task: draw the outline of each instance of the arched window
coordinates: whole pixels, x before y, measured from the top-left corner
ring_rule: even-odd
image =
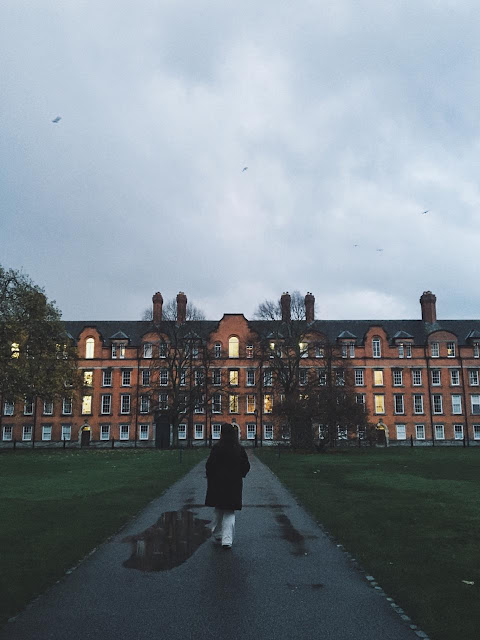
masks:
[[[381,342],[379,337],[375,336],[372,340],[372,349],[373,357],[376,358],[380,358],[381,356]]]
[[[229,339],[229,357],[232,358],[238,358],[239,356],[239,341],[238,337],[232,336]]]
[[[87,338],[86,343],[85,359],[89,359],[94,358],[94,349],[95,343],[94,338],[89,337],[91,338]]]

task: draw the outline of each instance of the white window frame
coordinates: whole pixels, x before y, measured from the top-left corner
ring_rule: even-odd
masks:
[[[265,387],[269,387],[273,385],[273,371],[271,368],[267,368],[263,370],[263,386]]]
[[[103,441],[108,441],[110,438],[110,425],[108,424],[101,424],[100,427],[100,440]]]
[[[222,346],[220,342],[218,342],[214,344],[214,358],[218,359],[221,358],[222,352]]]
[[[480,342],[474,342],[473,347],[473,357],[475,358],[479,358],[480,356]]]
[[[121,386],[124,387],[130,387],[131,385],[131,370],[127,369],[128,370],[122,370],[122,377]]]
[[[253,346],[252,344],[247,344],[246,347],[246,358],[249,359],[253,359],[254,355]]]
[[[236,336],[231,336],[229,337],[228,346],[228,352],[229,358],[234,358],[238,359],[239,357],[239,352],[240,342],[238,337]]]
[[[404,396],[403,394],[394,394],[394,413],[397,415],[401,415],[405,413]],[[399,409],[400,406],[400,411]]]
[[[416,424],[415,427],[415,436],[416,440],[425,440],[425,425],[423,424]]]
[[[255,373],[256,373],[254,369],[247,369],[246,386],[255,386]]]
[[[450,369],[450,382],[451,386],[459,386],[460,384],[460,371],[457,369]]]
[[[131,398],[130,394],[121,394],[120,399],[121,397],[121,407],[120,412],[123,416],[124,415],[130,414],[131,408]],[[128,410],[126,410],[127,408],[128,406]]]
[[[111,368],[107,370],[103,370],[102,373],[102,386],[105,387],[111,387],[112,385],[112,379],[113,377]]]
[[[460,394],[452,394],[451,396],[452,408],[452,415],[462,415],[463,411],[462,410],[462,395]]]
[[[167,368],[160,368],[159,371],[159,385],[162,386],[168,386],[169,372]],[[186,384],[185,381],[182,381],[182,374],[186,374],[186,369],[184,372],[182,369],[180,384],[182,385]]]
[[[440,356],[439,343],[440,342],[431,342],[430,345],[430,354],[432,358],[437,358]]]
[[[392,373],[393,381],[393,386],[403,386],[403,370],[401,369],[393,369]]]
[[[33,415],[34,411],[34,401],[30,399],[26,399],[25,398],[23,415],[30,416],[28,415]],[[28,411],[27,409],[28,406]]]
[[[255,440],[256,432],[256,424],[254,423],[247,423],[247,440]]]
[[[469,369],[468,373],[469,375],[469,385],[472,386],[478,386],[479,384],[479,370],[477,369]]]
[[[424,412],[424,401],[423,394],[414,394],[413,399],[413,409],[414,414],[423,414]],[[420,410],[416,409],[420,408]],[[418,400],[418,405],[417,403]]]
[[[22,432],[22,441],[31,441],[33,436],[33,426],[31,425],[23,425]]]
[[[101,415],[110,415],[112,412],[112,395],[110,394],[102,394],[101,399]]]
[[[129,440],[129,435],[130,425],[128,424],[120,424],[119,427],[119,440]]]
[[[354,369],[354,374],[355,378],[354,380],[355,386],[364,386],[364,369]]]
[[[474,415],[480,415],[480,394],[472,394],[470,395],[471,405],[471,414]]]
[[[212,440],[216,440],[220,439],[221,435],[221,424],[219,423],[213,423],[212,426]]]
[[[273,424],[268,423],[264,423],[264,440],[273,440]]]
[[[212,395],[212,414],[221,414],[222,412],[222,397],[221,393],[216,393]]]
[[[444,440],[445,438],[445,428],[443,424],[435,424],[434,426],[435,436],[435,440]]]
[[[42,441],[51,441],[52,437],[52,425],[42,425]]]
[[[146,387],[150,386],[150,384],[151,374],[150,369],[142,369],[141,372],[141,377],[142,375],[141,382],[142,386]]]
[[[454,436],[454,440],[463,440],[464,438],[464,428],[463,424],[454,424],[453,426]]]
[[[384,386],[384,373],[383,369],[374,369],[373,372],[373,386]]]
[[[238,414],[239,412],[239,395],[237,394],[229,394],[229,414]]]
[[[431,369],[431,382],[432,386],[441,386],[441,370],[439,369]],[[437,377],[438,374],[438,379]]]
[[[383,394],[374,394],[374,414],[377,415],[384,415],[385,413],[385,395]],[[377,397],[379,400],[378,408],[380,405],[381,404],[381,409],[377,411]],[[380,401],[381,398],[381,402]]]
[[[204,414],[205,412],[205,394],[201,394],[200,397],[195,400],[194,409],[194,413],[197,414]]]
[[[299,371],[299,385],[302,386],[306,386],[308,382],[308,369],[306,368],[300,368]]]
[[[397,424],[396,427],[396,439],[399,440],[406,440],[406,425],[404,424]]]
[[[95,355],[95,341],[93,337],[89,337],[86,339],[85,346],[85,359],[94,359]]]
[[[372,354],[373,358],[381,358],[381,341],[379,337],[373,337],[372,340]]]
[[[253,414],[256,408],[256,395],[254,394],[247,394],[247,408],[246,413],[249,414]]]
[[[404,358],[404,345],[403,343],[399,343],[398,346],[398,357],[402,359]]]
[[[446,347],[447,345],[447,357],[452,358],[456,357],[456,347],[455,342],[448,341]]]
[[[162,411],[168,410],[168,393],[162,392],[163,393],[159,393],[158,400],[158,409]]]
[[[143,343],[143,357],[147,359],[151,359],[153,356],[153,347],[152,343]]]
[[[62,397],[62,415],[72,415],[73,407],[73,403],[72,398],[68,397],[64,397],[63,399]]]
[[[480,424],[474,424],[473,427],[474,440],[480,440]]]
[[[13,425],[4,425],[3,428],[2,440],[5,441],[12,441],[13,439]]]
[[[299,342],[299,353],[301,358],[307,358],[308,356],[308,343],[306,342]]]
[[[82,415],[91,415],[92,413],[92,395],[86,394],[82,396]]]
[[[43,404],[43,415],[47,415],[50,416],[54,414],[54,406],[53,401],[44,401]]]
[[[149,429],[150,425],[148,424],[143,423],[139,425],[139,440],[148,440],[149,438]]]
[[[421,369],[415,368],[416,369],[412,369],[412,386],[422,386],[422,371]]]
[[[204,424],[202,423],[195,423],[194,426],[194,439],[197,440],[203,440],[204,438]]]
[[[215,368],[213,369],[212,370],[212,384],[215,386],[220,386],[221,384],[221,368]]]
[[[71,439],[71,425],[67,424],[62,424],[61,427],[61,437],[62,441],[70,441]]]
[[[442,394],[432,394],[432,410],[433,414],[438,415],[443,414],[443,398]]]
[[[140,397],[140,413],[143,414],[148,414],[150,411],[150,398],[147,394],[142,394]]]

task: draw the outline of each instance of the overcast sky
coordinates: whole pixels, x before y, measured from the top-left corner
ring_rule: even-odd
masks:
[[[3,0],[0,7],[0,263],[5,267],[21,268],[56,301],[66,320],[140,319],[154,292],[161,291],[166,301],[181,291],[212,320],[237,311],[251,318],[258,303],[296,289],[316,295],[316,317],[330,319],[420,318],[419,296],[426,289],[436,293],[438,318],[480,318],[479,256],[480,238],[480,14],[475,0],[244,0],[240,3],[220,0]]]

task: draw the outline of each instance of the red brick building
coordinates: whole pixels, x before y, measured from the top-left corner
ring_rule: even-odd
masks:
[[[153,321],[65,322],[66,329],[77,347],[84,383],[83,392],[77,397],[66,396],[60,401],[46,402],[38,398],[19,403],[2,402],[1,447],[55,446],[168,446],[173,443],[205,446],[219,437],[221,423],[227,421],[237,423],[243,444],[270,445],[280,439],[272,419],[272,407],[277,400],[254,349],[260,335],[267,336],[271,321],[249,321],[241,314],[226,314],[218,321],[187,320],[187,297],[181,292],[177,297],[177,319],[168,323],[162,317],[163,297],[158,293],[153,296]],[[319,320],[314,318],[314,297],[310,293],[305,297],[308,337],[302,368],[313,372],[322,368],[322,352],[314,347],[320,338],[338,344],[354,375],[357,402],[365,404],[372,422],[386,424],[391,444],[458,444],[475,445],[480,443],[480,320],[436,320],[436,297],[429,291],[420,297],[421,320]],[[171,328],[182,331],[182,340],[201,341],[209,360],[204,362],[194,345],[188,353],[190,368],[182,369],[176,382],[181,393],[201,368],[208,381],[205,394],[182,411],[175,432],[165,413],[172,402],[175,372],[167,366],[168,358],[158,336],[167,345]],[[289,320],[289,294],[283,294],[281,305],[283,320]]]

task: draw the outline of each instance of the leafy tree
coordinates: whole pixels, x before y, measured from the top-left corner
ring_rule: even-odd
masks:
[[[40,396],[45,399],[52,399],[59,396],[65,396],[66,386],[71,393],[79,384],[76,349],[71,338],[67,334],[61,319],[61,313],[56,307],[54,301],[48,302],[43,289],[34,284],[29,277],[19,271],[3,268],[0,264],[0,390],[3,400],[12,401],[19,398]]]

